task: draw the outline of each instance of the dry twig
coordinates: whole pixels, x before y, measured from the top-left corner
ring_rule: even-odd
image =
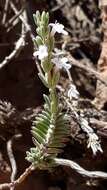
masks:
[[[98,61],[98,70],[102,79],[106,82],[107,80],[107,1],[105,0],[99,0],[100,5],[101,9],[102,21],[102,26],[104,37],[102,44],[102,49],[100,57]],[[106,86],[99,81],[97,83],[96,94],[95,101],[94,99],[94,104],[100,109],[104,107],[104,106],[107,102],[107,86]]]
[[[7,143],[7,151],[8,155],[11,165],[12,170],[11,177],[11,181],[12,183],[15,179],[17,172],[17,166],[14,156],[12,148],[13,144],[13,140],[21,137],[23,135],[19,134],[17,134],[13,136]],[[12,190],[15,188],[13,187],[10,189]]]
[[[6,20],[8,7],[9,3],[9,0],[6,0],[5,2],[4,11],[2,12],[4,12],[2,20],[2,24],[4,25]]]
[[[107,179],[107,173],[99,171],[90,171],[86,170],[80,166],[80,165],[73,161],[65,159],[57,158],[56,158],[52,161],[54,161],[56,165],[60,165],[69,167],[76,171],[76,172],[80,174],[84,177],[94,178],[94,179],[98,178]],[[35,168],[33,165],[30,165],[25,171],[17,180],[12,183],[5,183],[0,185],[0,190],[2,190],[8,188],[15,187],[23,182],[25,179]]]
[[[98,178],[107,179],[107,173],[99,171],[90,171],[86,170],[83,168],[78,164],[73,161],[65,159],[55,158],[54,160],[57,165],[61,165],[69,167],[73,169],[78,173],[82,175],[84,177],[95,178],[93,179]]]
[[[16,19],[18,15],[19,17],[24,25],[25,25],[26,29],[26,32],[24,29],[24,32],[22,32],[21,36],[16,43],[15,47],[13,51],[9,56],[5,57],[5,59],[1,62],[0,66],[0,70],[1,69],[6,65],[14,58],[17,56],[25,45],[25,41],[26,33],[29,32],[30,32],[30,34],[32,37],[33,38],[30,27],[29,26],[27,23],[27,21],[22,17],[24,16],[21,16],[22,13],[25,8],[25,4],[23,7],[20,11],[17,10],[12,2],[13,1],[9,1],[10,5],[12,9],[15,13],[15,17]]]
[[[25,4],[18,13],[17,11],[17,15],[16,13],[6,24],[5,22],[5,27],[7,28],[11,25],[12,25],[13,22],[17,19],[19,19],[19,17],[23,12],[25,8]],[[8,30],[9,30],[9,29],[8,28]]]
[[[82,64],[74,58],[73,57],[72,55],[68,54],[68,58],[72,65],[81,69],[85,71],[90,74],[90,75],[95,77],[96,79],[100,81],[106,86],[107,86],[107,82],[104,80],[103,79],[100,75],[100,73],[91,68],[87,67],[86,66]]]
[[[25,41],[26,33],[23,27],[23,22],[22,25],[22,32],[21,36],[16,43],[15,47],[11,54],[9,56],[5,57],[5,58],[1,64],[0,65],[0,69],[1,69],[6,65],[14,58],[18,55],[25,45]]]
[[[19,15],[19,17],[23,24],[25,25],[27,32],[29,32],[31,37],[31,39],[34,39],[34,37],[32,33],[31,28],[30,28],[30,25],[28,24],[28,22],[27,22],[27,16],[25,16],[25,13],[24,16],[21,15]],[[18,14],[18,11],[14,4],[12,1],[9,2],[10,3],[10,5],[15,14]],[[26,17],[26,18],[25,17]]]
[[[9,189],[13,187],[15,187],[23,182],[34,169],[35,169],[33,165],[30,165],[25,171],[18,179],[13,182],[9,183],[0,184],[0,190],[7,189],[8,188]]]
[[[25,33],[21,35],[21,36],[16,43],[15,48],[11,54],[9,56],[5,57],[5,60],[4,58],[3,62],[0,63],[0,69],[1,69],[6,65],[14,58],[18,55],[24,46],[25,42],[25,38],[26,34]]]

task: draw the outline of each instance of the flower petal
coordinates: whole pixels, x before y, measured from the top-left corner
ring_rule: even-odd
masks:
[[[65,35],[68,35],[68,33],[65,29],[64,31],[64,25],[56,22],[57,23],[51,23],[48,25],[52,27],[52,29],[51,34],[54,35],[55,35],[56,32],[61,33]]]
[[[68,35],[68,32],[64,30],[63,29],[62,34],[67,35]]]
[[[46,45],[40,45],[39,48],[39,50],[34,52],[35,53],[32,55],[37,56],[39,57],[37,58],[41,60],[48,56],[48,50]]]
[[[40,51],[35,51],[33,54],[34,57],[38,56],[39,52]]]

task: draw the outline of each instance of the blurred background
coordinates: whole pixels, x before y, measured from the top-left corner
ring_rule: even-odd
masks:
[[[18,170],[16,178],[20,175],[29,164],[25,160],[26,152],[32,145],[30,130],[32,121],[37,113],[41,110],[41,106],[43,102],[42,95],[44,93],[48,93],[44,86],[42,84],[38,77],[36,64],[33,57],[34,47],[32,39],[36,36],[36,27],[33,19],[33,15],[38,9],[41,13],[44,10],[49,12],[50,16],[50,22],[55,22],[56,20],[64,25],[69,34],[68,36],[57,36],[56,42],[55,44],[57,48],[61,48],[71,54],[75,60],[77,60],[80,65],[72,64],[71,74],[74,82],[79,92],[82,99],[79,105],[81,110],[83,109],[87,116],[91,116],[97,119],[105,121],[106,129],[101,133],[98,127],[100,137],[102,141],[102,146],[104,149],[104,155],[99,154],[95,157],[93,157],[92,152],[87,149],[84,135],[75,123],[76,122],[72,121],[71,140],[65,149],[63,154],[59,156],[69,159],[72,159],[86,168],[90,170],[98,170],[107,171],[107,153],[106,142],[107,134],[106,136],[107,127],[106,123],[107,119],[107,105],[105,100],[101,112],[90,106],[89,102],[95,100],[97,79],[92,73],[90,78],[90,73],[86,70],[97,70],[97,66],[101,51],[101,44],[103,40],[101,9],[99,9],[98,0],[0,0],[0,183],[9,182],[11,173],[11,167],[7,149],[8,141],[17,133],[21,133],[22,137],[13,139],[14,144],[13,148]],[[74,171],[70,169],[62,167],[58,167],[52,171],[35,171],[19,186],[15,189],[22,190],[73,190],[71,189],[80,190],[106,190],[107,182],[103,180],[90,180],[82,177]],[[65,88],[68,81],[66,74],[62,72],[60,84]],[[87,103],[87,99],[90,101]]]

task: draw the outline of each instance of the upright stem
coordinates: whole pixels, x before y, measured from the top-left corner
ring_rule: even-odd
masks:
[[[51,101],[51,112],[54,116],[56,114],[57,110],[57,105],[58,107],[57,103],[57,99],[56,95],[57,97],[56,93],[56,89],[55,88],[51,88],[49,89]]]

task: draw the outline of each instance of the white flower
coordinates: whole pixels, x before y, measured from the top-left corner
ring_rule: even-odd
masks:
[[[72,85],[71,83],[70,88],[68,91],[68,96],[70,99],[71,100],[73,98],[78,99],[79,95],[79,92],[77,90],[75,85],[73,83]]]
[[[53,58],[52,61],[56,66],[59,70],[60,69],[64,68],[66,71],[70,69],[71,68],[71,64],[68,63],[68,59],[64,57],[63,58],[55,57],[57,58]]]
[[[38,59],[42,60],[43,59],[48,56],[48,50],[46,45],[40,45],[39,48],[39,50],[34,52],[33,56],[35,57],[38,56]]]
[[[90,148],[90,146],[92,150],[94,155],[96,155],[96,154],[99,150],[102,154],[103,152],[103,151],[100,144],[98,136],[94,133],[90,133],[89,136],[88,142],[88,146],[86,147]]]
[[[64,30],[64,25],[56,22],[55,23],[51,23],[48,25],[52,26],[52,29],[51,34],[54,36],[56,32],[61,33],[65,35],[68,35],[68,32]]]

